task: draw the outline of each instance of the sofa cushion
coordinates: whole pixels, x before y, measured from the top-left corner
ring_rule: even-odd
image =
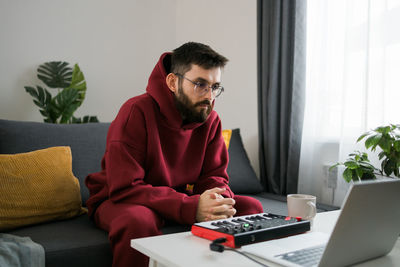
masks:
[[[59,220],[74,217],[82,214],[86,212],[81,206],[81,199],[79,181],[73,176],[72,167],[71,151],[69,147],[53,147],[32,152],[13,154],[0,154],[0,200],[0,230],[8,230],[26,225],[55,220]]]
[[[229,148],[229,146],[232,134],[232,130],[230,129],[225,129],[227,130],[222,130],[222,134],[225,144],[227,148],[228,150]]]
[[[229,184],[231,189],[234,193],[241,194],[254,194],[262,192],[263,188],[258,179],[251,165],[243,144],[239,129],[233,129],[231,135],[228,148],[229,158],[229,163],[227,168],[227,172],[229,177]]]
[[[70,146],[72,153],[72,169],[74,174],[78,179],[80,183],[82,201],[84,206],[89,196],[89,192],[84,183],[84,180],[88,174],[101,170],[101,160],[105,151],[106,139],[109,123],[68,124],[56,124],[32,122],[0,120],[0,154],[12,154],[26,152],[56,146]]]
[[[32,226],[25,227],[7,232],[10,234],[21,236],[29,236],[35,242],[43,246],[45,250],[46,267],[68,267],[72,266],[77,267],[100,267],[111,266],[112,260],[112,254],[107,233],[101,229],[97,228],[87,215],[82,215],[71,219],[62,221],[58,221]]]

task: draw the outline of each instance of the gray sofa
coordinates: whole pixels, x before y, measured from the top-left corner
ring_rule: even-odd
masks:
[[[98,171],[105,148],[106,138],[109,123],[98,123],[61,125],[33,122],[27,122],[4,120],[0,120],[0,154],[11,154],[31,151],[54,146],[71,146],[73,174],[79,179],[83,207],[90,194],[83,182],[87,174]],[[97,228],[87,215],[82,215],[71,219],[51,222],[28,226],[8,231],[8,233],[20,236],[29,236],[33,241],[42,245],[45,250],[46,266],[72,266],[76,267],[81,266],[111,266],[112,254],[108,240],[107,233]],[[229,148],[230,162],[228,170],[232,190],[237,194],[250,195],[260,200],[266,212],[287,215],[287,210],[284,196],[279,196],[263,192],[263,189],[251,167],[242,143],[239,130],[234,129]],[[162,228],[163,233],[171,233],[188,230],[191,226],[184,226],[171,223]],[[319,211],[331,210],[337,208],[318,205]]]

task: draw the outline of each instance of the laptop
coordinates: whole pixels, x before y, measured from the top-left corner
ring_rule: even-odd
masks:
[[[391,251],[399,237],[400,231],[400,179],[377,180],[358,182],[351,185],[344,200],[340,214],[330,235],[325,233],[317,232],[310,232],[305,234],[269,241],[259,244],[243,246],[241,251],[278,263],[284,266],[346,266],[379,257],[387,254]]]

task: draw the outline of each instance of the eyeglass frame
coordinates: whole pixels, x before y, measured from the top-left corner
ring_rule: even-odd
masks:
[[[212,95],[216,98],[222,94],[223,91],[224,93],[224,87],[220,85],[214,85],[215,86],[217,86],[217,88],[213,88],[213,86],[213,85],[209,85],[206,82],[207,86],[207,87],[202,90],[203,93],[199,93],[198,89],[197,91],[196,89],[200,87],[201,82],[195,82],[189,79],[183,75],[178,73],[174,73],[174,75],[185,79],[192,83],[194,86],[194,91],[201,96],[202,96],[208,93],[211,88]],[[217,94],[214,92],[218,90],[220,90],[218,94]]]

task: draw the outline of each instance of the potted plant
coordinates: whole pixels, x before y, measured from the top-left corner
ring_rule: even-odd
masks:
[[[39,66],[37,70],[38,74],[37,77],[50,88],[58,89],[58,93],[53,97],[52,95],[47,89],[40,86],[33,87],[25,86],[25,90],[34,98],[33,102],[39,107],[39,111],[44,118],[44,122],[51,123],[77,123],[98,122],[97,116],[85,116],[82,118],[77,118],[73,116],[74,112],[81,106],[84,100],[87,88],[84,76],[77,63],[72,70],[68,62],[54,61],[50,62],[47,62]]]
[[[376,179],[376,175],[380,175],[390,177],[396,177],[400,178],[400,125],[389,124],[391,125],[377,127],[376,129],[367,132],[361,135],[357,140],[357,143],[364,139],[365,140],[364,144],[366,149],[372,152],[377,152],[377,148],[379,148],[378,158],[381,163],[379,169],[373,166],[368,158],[368,153],[357,151],[348,155],[351,156],[343,163],[337,163],[329,168],[330,170],[342,164],[345,168],[343,174],[343,178],[348,182],[369,179]]]

